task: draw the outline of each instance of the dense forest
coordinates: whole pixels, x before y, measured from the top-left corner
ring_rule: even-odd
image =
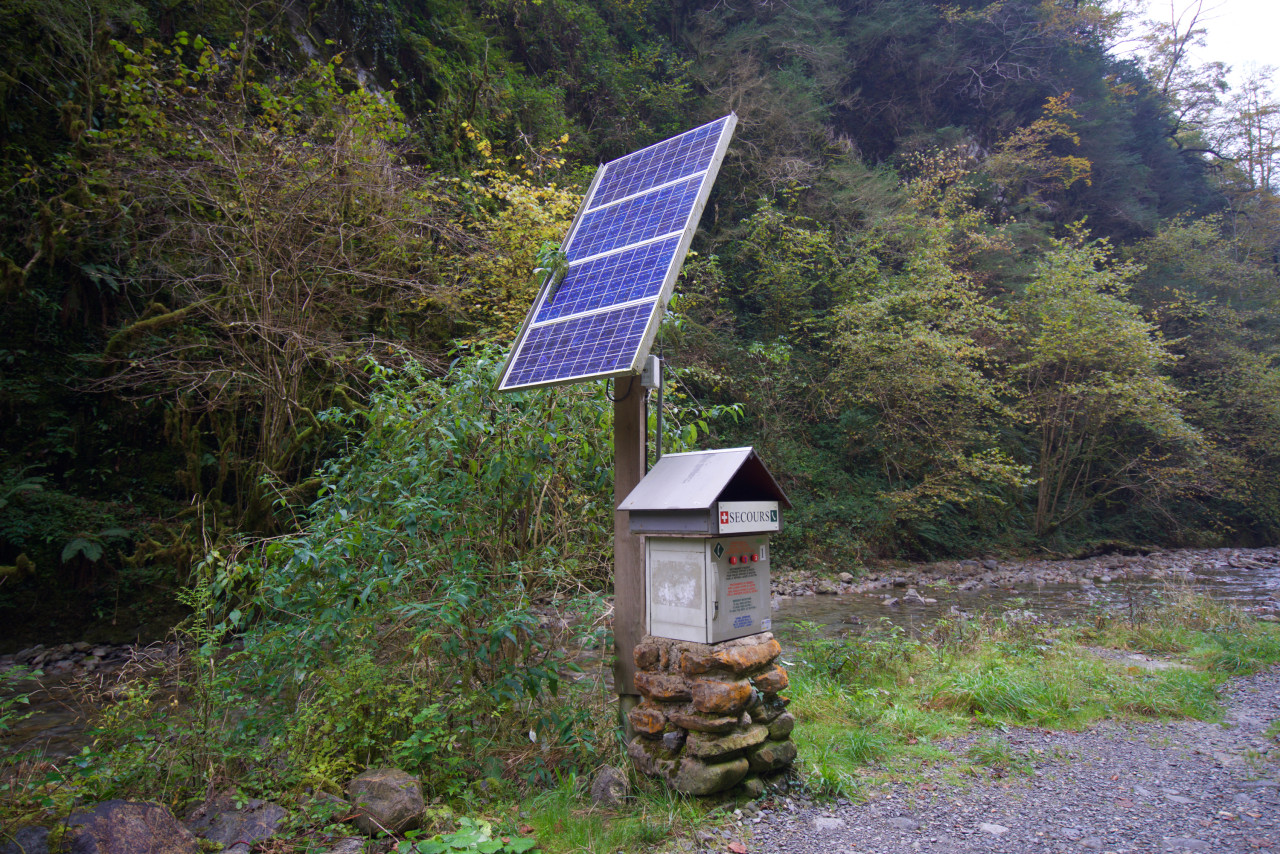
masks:
[[[1275,367],[1277,220],[1274,171],[1280,114],[1263,76],[1232,92],[1222,65],[1192,66],[1187,50],[1201,35],[1194,14],[1145,28],[1104,4],[1022,0],[936,4],[918,0],[729,4],[615,2],[157,3],[10,0],[3,5],[3,365],[0,387],[0,562],[8,566],[7,607],[20,587],[115,593],[182,576],[211,543],[298,531],[324,480],[316,473],[366,432],[380,382],[407,369],[433,376],[506,344],[531,299],[536,248],[561,236],[595,164],[734,109],[742,120],[659,347],[673,370],[668,419],[687,440],[756,444],[800,505],[784,545],[802,561],[1003,551],[1274,541],[1280,521],[1280,375]],[[491,511],[517,554],[573,507],[604,503],[600,478],[572,481],[558,470],[555,495],[511,489]],[[458,465],[489,464],[478,437]],[[1112,49],[1124,40],[1145,45],[1142,63]]]
[[[533,777],[589,754],[609,733],[584,707],[527,705],[565,678],[546,603],[584,603],[607,587],[612,516],[609,388],[601,383],[500,396],[494,388],[504,351],[536,292],[532,271],[539,248],[562,237],[597,164],[729,112],[741,119],[657,345],[667,364],[666,448],[754,444],[797,506],[776,546],[781,564],[844,571],[871,560],[1275,542],[1280,531],[1280,175],[1280,101],[1261,74],[1233,90],[1224,67],[1187,58],[1201,34],[1194,9],[1166,24],[1145,24],[1099,0],[704,0],[2,0],[0,18],[0,631],[10,645],[66,632],[123,640],[191,613],[195,684],[239,713],[201,725],[164,785],[195,787],[236,762],[267,768],[278,751],[308,785],[322,786],[377,759],[433,769],[431,785],[448,794],[477,773],[463,757],[503,718],[507,730],[565,736],[521,766]],[[114,782],[155,769],[154,753],[129,753],[127,732],[112,756]],[[244,651],[234,672],[210,651],[232,636]]]

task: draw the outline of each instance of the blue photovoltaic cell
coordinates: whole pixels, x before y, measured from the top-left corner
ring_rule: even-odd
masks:
[[[554,381],[566,376],[584,377],[626,370],[634,359],[636,347],[654,310],[653,301],[611,311],[577,317],[567,320],[530,328],[518,351],[505,383],[509,386],[529,385]]]
[[[610,163],[590,202],[593,208],[661,185],[676,179],[706,170],[728,120],[728,116],[624,157]]]
[[[682,231],[686,226],[701,185],[701,175],[608,207],[591,210],[583,216],[565,251],[570,262],[611,250],[627,246],[665,234]]]
[[[550,295],[540,294],[536,311],[528,319],[508,361],[500,387],[506,390],[623,374],[636,370],[654,333],[653,328],[696,226],[695,213],[702,209],[736,118],[731,115],[602,166],[587,200],[563,244],[569,266],[565,277]]]
[[[546,301],[533,321],[538,324],[575,314],[641,299],[657,299],[681,236],[674,235],[665,239],[601,256],[580,264],[571,266],[554,295]]]

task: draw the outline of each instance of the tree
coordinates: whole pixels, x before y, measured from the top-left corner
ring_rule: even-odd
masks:
[[[848,441],[854,457],[879,469],[886,525],[911,538],[933,540],[933,547],[955,547],[955,519],[991,518],[1009,507],[1007,499],[1026,486],[1027,469],[1002,446],[1001,431],[1018,416],[1009,403],[1013,393],[1003,377],[995,344],[1010,334],[1007,317],[968,269],[979,252],[1005,249],[1004,239],[971,204],[973,193],[962,151],[954,149],[914,158],[917,175],[907,185],[911,208],[853,246],[849,267],[860,271],[845,288],[843,304],[836,309],[835,361],[830,384],[831,393],[843,404]]]
[[[1140,270],[1132,264],[1113,262],[1105,242],[1087,243],[1060,241],[1040,262],[1022,300],[1012,310],[1023,328],[1019,365],[1023,411],[1035,430],[1035,534],[1045,537],[1093,510],[1120,501],[1156,503],[1177,492],[1201,443],[1200,433],[1185,421],[1178,407],[1181,395],[1165,373],[1176,361],[1156,326],[1143,318],[1138,306],[1125,300],[1130,281]]]
[[[1148,31],[1141,39],[1145,47],[1145,63],[1148,75],[1157,90],[1173,108],[1174,123],[1169,133],[1179,146],[1201,149],[1207,144],[1203,134],[1212,127],[1222,96],[1229,90],[1226,79],[1227,67],[1223,62],[1215,61],[1199,65],[1193,63],[1190,53],[1193,48],[1205,46],[1204,0],[1192,0],[1180,9],[1175,0],[1169,0],[1167,20],[1150,22]]]
[[[1227,219],[1220,216],[1194,220],[1184,218],[1165,224],[1155,236],[1133,247],[1133,257],[1145,266],[1135,282],[1133,294],[1159,323],[1180,358],[1170,375],[1185,396],[1180,407],[1205,437],[1205,466],[1198,476],[1197,500],[1181,515],[1187,522],[1271,542],[1280,530],[1280,368],[1277,364],[1276,272],[1270,265],[1255,262],[1239,237],[1231,237]]]
[[[277,522],[272,506],[316,465],[326,407],[356,407],[368,358],[386,358],[404,347],[431,356],[421,345],[444,346],[438,323],[454,309],[432,265],[432,247],[461,239],[447,190],[397,159],[393,147],[403,133],[403,117],[389,98],[339,84],[337,63],[314,63],[299,76],[261,83],[246,78],[236,44],[222,51],[184,33],[167,52],[152,43],[137,52],[117,42],[121,81],[112,94],[116,121],[96,138],[92,185],[81,195],[84,226],[106,232],[117,226],[129,239],[110,244],[110,266],[125,283],[136,315],[117,328],[103,347],[100,387],[138,400],[161,400],[170,440],[184,452],[183,484],[189,494],[208,499],[252,529],[270,530]]]
[[[1219,127],[1224,149],[1232,155],[1238,167],[1248,179],[1252,189],[1272,194],[1280,190],[1280,101],[1267,83],[1275,72],[1269,65],[1252,72],[1238,91],[1233,94],[1227,105],[1227,112]]]
[[[1090,184],[1091,165],[1088,160],[1073,153],[1079,146],[1080,136],[1071,129],[1069,122],[1080,117],[1069,105],[1071,93],[1067,92],[1046,102],[1042,115],[1029,125],[1016,131],[1000,143],[995,153],[987,160],[986,168],[1001,186],[1006,201],[1012,205],[1024,201],[1034,209],[1050,212],[1055,207],[1056,197],[1079,181]]]

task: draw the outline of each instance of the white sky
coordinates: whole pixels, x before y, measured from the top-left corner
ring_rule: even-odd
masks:
[[[1201,20],[1207,32],[1205,48],[1196,48],[1194,55],[1199,62],[1222,61],[1232,68],[1229,80],[1235,86],[1253,69],[1268,65],[1280,67],[1280,0],[1205,0]],[[1166,22],[1170,20],[1170,0],[1140,0],[1148,8],[1145,17]],[[1174,11],[1181,13],[1190,6],[1194,9],[1194,0],[1173,0]],[[1280,95],[1280,69],[1271,75],[1273,93]]]

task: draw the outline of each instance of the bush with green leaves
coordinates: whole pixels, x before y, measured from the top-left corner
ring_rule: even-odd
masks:
[[[351,438],[349,450],[321,471],[319,495],[293,536],[266,538],[212,551],[198,567],[185,603],[195,612],[186,629],[192,648],[183,677],[184,709],[171,714],[198,717],[199,738],[182,737],[183,757],[172,757],[181,789],[222,774],[257,768],[258,785],[302,785],[334,790],[361,768],[388,762],[421,775],[429,797],[456,797],[476,778],[545,784],[566,770],[593,765],[612,746],[604,680],[581,672],[582,661],[601,668],[605,610],[598,596],[609,574],[612,530],[612,406],[604,383],[508,394],[496,392],[501,354],[485,349],[458,360],[445,377],[431,378],[412,363],[398,370],[369,364],[373,393],[366,411],[322,415]],[[669,412],[667,448],[680,451],[707,429],[707,422],[677,408]],[[138,767],[117,777],[135,784]]]

